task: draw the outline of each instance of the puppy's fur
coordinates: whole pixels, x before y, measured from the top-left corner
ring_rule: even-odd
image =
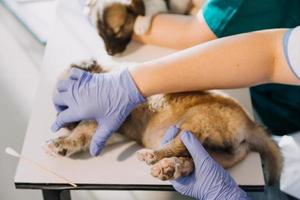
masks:
[[[153,16],[154,16],[160,13],[166,13],[187,14],[192,8],[192,0],[108,0],[89,0],[87,4],[88,12],[87,12],[92,22],[97,29],[104,42],[108,54],[113,55],[123,52],[130,41],[133,33],[134,32],[139,35],[143,35],[149,30]]]
[[[175,124],[182,130],[189,130],[201,142],[212,157],[225,168],[231,167],[244,159],[249,151],[255,151],[259,152],[266,166],[266,170],[268,175],[268,182],[271,184],[279,178],[282,165],[282,159],[281,154],[277,146],[268,135],[264,128],[252,121],[247,114],[239,104],[231,98],[210,92],[200,91],[199,92],[179,93],[158,95],[150,97],[146,103],[142,104],[135,108],[118,131],[119,134],[114,134],[114,137],[122,135],[137,142],[141,145],[147,148],[138,152],[138,158],[153,166],[151,170],[152,175],[162,180],[167,180],[176,178],[187,175],[193,171],[193,162],[187,150],[179,137],[181,133],[168,143],[162,147],[160,142],[168,127]],[[82,121],[69,127],[70,134],[47,142],[45,147],[50,152],[64,156],[69,156],[80,151],[86,150],[89,146],[92,137],[98,124],[94,121]],[[94,61],[71,66],[84,69],[93,73],[104,73],[103,69]]]

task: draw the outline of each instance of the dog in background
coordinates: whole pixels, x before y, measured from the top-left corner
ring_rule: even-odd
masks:
[[[86,6],[85,12],[90,18],[92,23],[97,29],[105,44],[106,50],[109,55],[114,55],[118,53],[122,53],[126,48],[131,39],[133,33],[140,35],[145,34],[150,28],[153,17],[160,13],[189,14],[190,12],[194,13],[196,9],[203,1],[198,0],[194,2],[191,0],[88,0]]]
[[[231,167],[244,159],[248,152],[253,151],[260,153],[266,169],[269,184],[273,184],[280,176],[282,165],[282,157],[278,147],[274,141],[268,136],[266,130],[252,120],[241,106],[234,100],[226,96],[211,92],[201,91],[196,92],[180,93],[156,95],[148,98],[146,102],[140,105],[134,109],[117,132],[111,138],[108,143],[112,144],[124,137],[135,141],[146,148],[137,152],[138,158],[143,161],[152,166],[151,171],[152,175],[162,180],[170,180],[185,176],[192,172],[194,168],[193,161],[188,151],[180,139],[179,135],[172,140],[161,148],[160,142],[168,127],[175,124],[182,130],[188,130],[200,141],[212,157],[221,165],[226,168]],[[91,139],[98,125],[96,121],[89,120],[70,124],[66,126],[68,134],[45,142],[44,148],[53,155],[68,156],[88,149],[90,144]],[[106,71],[94,61],[91,61],[71,66],[86,70],[92,73],[105,73]],[[67,72],[64,77],[68,76]]]

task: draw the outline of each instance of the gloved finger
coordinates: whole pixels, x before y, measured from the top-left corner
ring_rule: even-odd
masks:
[[[180,193],[182,193],[186,191],[187,184],[188,186],[192,180],[190,176],[190,175],[186,176],[183,176],[173,180],[170,180],[170,183],[173,185],[174,189]]]
[[[169,142],[173,139],[175,138],[178,133],[180,129],[174,125],[173,125],[169,127],[167,131],[166,131],[164,136],[162,140],[161,141],[161,145],[163,145]]]
[[[104,148],[106,142],[113,132],[103,128],[100,126],[98,126],[98,127],[95,134],[93,135],[92,140],[90,146],[90,154],[93,156],[98,156],[103,148]]]
[[[190,132],[188,131],[186,131],[182,133],[181,138],[182,141],[190,153],[195,163],[201,163],[210,156],[209,155],[197,138]]]
[[[56,111],[59,113],[67,109],[68,107],[69,106],[64,106],[56,105],[54,104]]]
[[[52,124],[51,129],[54,132],[56,132],[66,124],[69,123],[77,121],[81,120],[80,119],[76,119],[78,118],[72,113],[70,109],[67,109],[59,113],[54,123]]]
[[[66,109],[68,108],[68,106],[66,102],[66,93],[56,93],[55,95],[54,93],[53,99],[53,103],[55,107],[57,112],[61,112]]]
[[[55,106],[67,106],[66,99],[66,93],[58,93],[54,94],[53,98],[53,102]]]
[[[81,77],[85,72],[86,71],[76,68],[72,68],[70,72],[69,78],[72,80],[79,80]]]
[[[72,85],[74,82],[73,80],[60,80],[57,84],[57,85],[56,87],[58,92],[64,92],[68,90]]]

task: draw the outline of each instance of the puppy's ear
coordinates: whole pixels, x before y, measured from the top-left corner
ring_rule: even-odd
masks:
[[[128,10],[133,13],[137,15],[141,15],[144,16],[145,14],[145,6],[143,0],[132,0],[130,5],[128,5]]]

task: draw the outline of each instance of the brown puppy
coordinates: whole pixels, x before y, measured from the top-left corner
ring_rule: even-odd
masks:
[[[97,29],[104,42],[108,55],[114,55],[118,53],[122,53],[126,48],[131,39],[133,32],[140,35],[145,34],[149,30],[153,16],[154,16],[160,13],[166,13],[168,12],[180,14],[187,14],[192,7],[192,0],[89,0],[87,6],[89,11],[88,14],[92,22]],[[136,23],[137,16],[141,16],[137,19],[138,23]]]
[[[131,4],[126,5],[119,3],[114,3],[106,7],[103,12],[102,17],[98,16],[96,24],[99,34],[102,38],[104,42],[108,55],[113,55],[123,52],[130,41],[132,36],[135,20],[138,15],[144,15],[145,11],[144,10],[144,5],[142,1],[136,0],[132,0]]]
[[[160,146],[160,142],[168,127],[175,124],[179,126],[181,130],[188,130],[192,132],[194,136],[198,138],[212,157],[225,168],[231,167],[243,159],[249,151],[255,151],[259,152],[266,166],[266,170],[268,173],[268,181],[270,185],[279,178],[282,165],[282,159],[281,154],[277,146],[267,134],[267,132],[259,125],[252,121],[240,105],[233,99],[209,92],[200,91],[198,92],[182,93],[158,95],[150,97],[146,103],[142,104],[135,108],[118,131],[114,136],[123,135],[147,148],[138,152],[138,158],[153,166],[151,170],[152,175],[162,180],[167,180],[176,178],[187,175],[193,171],[193,162],[186,148],[178,136],[163,147]],[[64,156],[69,156],[80,151],[86,150],[89,146],[91,138],[97,127],[96,121],[83,121],[78,124],[72,124],[70,135],[48,141],[46,144],[47,149],[56,154]],[[103,69],[94,61],[71,66],[87,70],[93,73],[104,73]]]

